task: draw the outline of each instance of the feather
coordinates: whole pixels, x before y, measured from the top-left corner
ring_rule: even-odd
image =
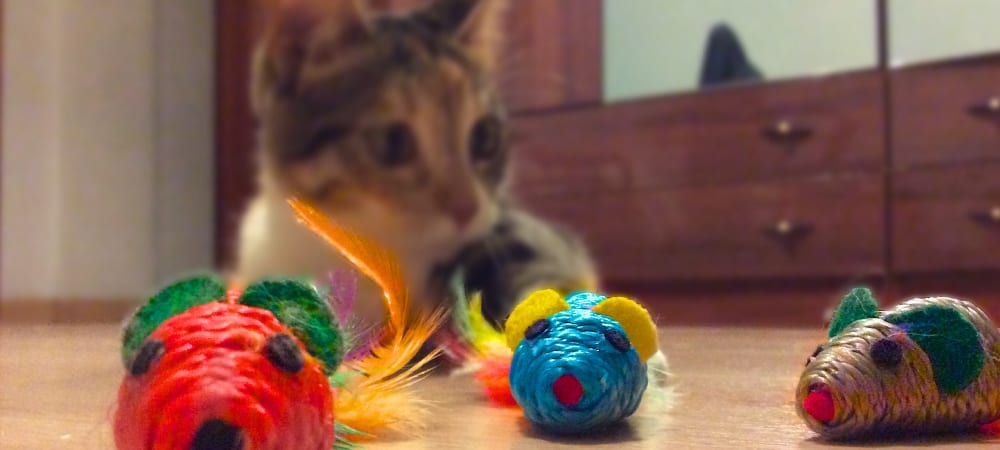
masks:
[[[400,267],[395,257],[374,243],[339,226],[313,207],[298,199],[293,199],[289,202],[300,221],[334,248],[363,274],[374,281],[382,290],[388,313],[388,329],[394,333],[403,328],[408,308],[408,295]]]
[[[661,351],[657,351],[647,362],[647,379],[649,380],[643,400],[643,407],[648,411],[659,413],[671,409],[676,401],[677,393],[675,389],[674,380],[666,355]]]
[[[357,277],[351,271],[344,269],[339,269],[331,272],[328,276],[330,287],[329,300],[336,316],[341,326],[347,325],[348,319],[351,315],[356,297],[357,285]]]
[[[484,394],[493,404],[500,406],[517,406],[509,385],[509,372],[513,354],[507,345],[505,334],[491,325],[482,312],[482,299],[478,293],[468,299],[464,287],[464,274],[460,271],[452,277],[450,289],[453,300],[453,322],[457,331],[471,349],[465,356],[465,364],[455,373],[473,373],[474,377],[481,386]]]
[[[411,362],[445,318],[444,309],[409,320],[409,299],[400,267],[394,256],[368,240],[338,225],[303,201],[292,198],[289,202],[300,221],[335,248],[363,274],[374,281],[382,290],[388,318],[378,343],[371,348],[369,355],[358,360],[346,362],[342,367],[340,386],[335,405],[337,421],[368,436],[376,436],[387,432],[410,433],[418,431],[423,425],[427,403],[413,392],[413,384],[427,374],[428,364],[439,354],[436,349],[415,362]]]
[[[346,269],[338,269],[330,272],[328,276],[329,284],[328,301],[335,314],[342,331],[346,343],[345,362],[350,362],[358,360],[370,354],[371,350],[377,343],[379,335],[374,332],[374,327],[355,319],[353,315],[353,307],[356,299],[357,285],[357,277],[356,272]]]

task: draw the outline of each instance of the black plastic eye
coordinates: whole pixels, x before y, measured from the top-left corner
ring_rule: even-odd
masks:
[[[153,339],[144,343],[137,353],[129,368],[131,375],[135,376],[139,376],[147,373],[152,366],[161,358],[165,351],[164,343],[159,340]]]
[[[808,359],[807,357],[806,366],[810,363],[823,351],[824,347],[820,344],[811,355]]]
[[[372,142],[375,159],[379,164],[385,167],[394,168],[401,166],[411,161],[416,155],[416,142],[412,132],[408,126],[404,124],[395,124],[373,134],[371,138]]]
[[[488,116],[479,120],[474,126],[471,133],[469,145],[472,158],[476,161],[486,161],[491,160],[496,157],[501,153],[503,146],[502,125],[501,120],[494,116]]]
[[[606,338],[613,347],[622,352],[628,352],[631,348],[631,344],[627,337],[619,331],[612,329],[605,329],[604,334]]]
[[[303,369],[305,361],[300,348],[294,338],[286,334],[276,334],[267,339],[264,350],[264,355],[274,366],[287,373],[293,374],[297,373]]]
[[[893,340],[887,338],[883,338],[872,345],[870,353],[875,364],[882,368],[893,368],[899,365],[902,360],[902,349],[899,343]]]
[[[531,340],[536,338],[543,333],[549,328],[550,324],[549,319],[540,319],[528,327],[525,331],[525,339]]]

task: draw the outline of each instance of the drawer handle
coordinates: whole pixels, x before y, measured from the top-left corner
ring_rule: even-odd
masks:
[[[810,138],[813,134],[813,130],[806,126],[797,124],[791,120],[785,119],[781,119],[765,127],[762,132],[765,138],[777,144],[790,145],[798,144]]]
[[[787,251],[791,252],[807,237],[814,231],[814,226],[808,223],[798,222],[788,219],[782,219],[767,227],[763,231],[766,236],[776,241],[784,247]]]
[[[994,96],[983,102],[971,106],[968,111],[973,116],[983,119],[996,121],[1000,121],[1000,96]]]
[[[1000,225],[1000,206],[995,206],[985,211],[975,211],[969,214],[970,218],[981,225],[995,227]]]

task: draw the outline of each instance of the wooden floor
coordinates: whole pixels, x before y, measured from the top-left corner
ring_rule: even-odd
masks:
[[[579,447],[655,449],[771,449],[818,448],[826,446],[802,425],[794,413],[792,391],[804,362],[822,335],[820,330],[728,328],[670,328],[663,333],[663,341],[676,377],[676,395],[673,408],[665,413],[643,411],[603,437],[574,440],[558,440],[539,435],[526,424],[517,411],[495,409],[484,405],[470,379],[434,376],[423,383],[424,393],[438,402],[429,431],[422,438],[369,444],[370,449],[535,449]],[[122,370],[118,362],[118,329],[113,326],[4,326],[0,332],[0,450],[112,449],[109,419]],[[934,445],[943,448],[971,448],[984,446],[979,436],[935,438]],[[867,444],[881,448],[911,448],[921,442]]]

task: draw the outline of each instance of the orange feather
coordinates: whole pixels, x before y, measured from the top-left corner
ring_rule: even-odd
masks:
[[[428,365],[438,354],[437,349],[415,362],[411,362],[444,319],[445,310],[418,316],[411,321],[407,320],[411,311],[406,286],[399,264],[394,256],[372,242],[338,225],[313,207],[301,200],[293,199],[288,201],[300,221],[325,240],[382,289],[388,317],[382,342],[372,349],[370,356],[345,365],[340,372],[348,378],[336,397],[335,410],[337,421],[370,436],[386,432],[413,433],[422,427],[427,403],[413,392],[413,384],[426,375]]]

